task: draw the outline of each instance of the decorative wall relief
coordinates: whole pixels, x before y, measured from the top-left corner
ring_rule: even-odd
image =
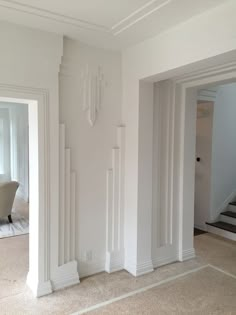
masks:
[[[125,127],[121,125],[117,127],[117,144],[112,150],[112,166],[107,172],[107,191],[106,236],[106,255],[105,270],[110,273],[119,270],[123,269],[124,265],[124,196],[123,192],[124,186],[124,156],[125,134]]]
[[[60,243],[59,252],[59,260],[60,266],[75,260],[76,238],[76,207],[75,203],[76,199],[76,175],[71,169],[71,150],[68,148],[66,148],[65,139],[65,125],[61,123],[59,127],[60,137],[60,180],[59,184],[60,192],[60,206],[59,229],[59,239]]]
[[[93,127],[95,123],[102,104],[104,93],[104,91],[106,84],[101,66],[98,66],[95,71],[90,70],[88,65],[87,64],[86,68],[82,74],[81,79],[82,77],[82,82],[81,86],[82,90],[82,101],[83,111],[87,112],[87,116],[89,124]]]

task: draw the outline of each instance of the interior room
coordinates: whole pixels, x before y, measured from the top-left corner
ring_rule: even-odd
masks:
[[[0,194],[0,205],[4,204],[0,221],[0,314],[49,315],[111,314],[234,314],[236,307],[235,184],[234,120],[236,69],[236,0],[86,0],[15,0],[0,0],[0,190],[4,186],[4,193]],[[9,185],[14,185],[13,196],[6,207]],[[201,143],[202,135],[209,133]],[[232,230],[226,231],[225,227],[230,225]]]
[[[236,163],[235,147],[231,145],[234,141],[235,132],[233,119],[236,109],[235,105],[236,101],[236,85],[234,82],[214,87],[206,87],[198,91],[197,112],[196,143],[196,164],[195,187],[195,207],[194,226],[202,231],[209,231],[236,241],[234,232],[235,214],[234,207],[235,197],[235,190],[236,184],[234,171]]]
[[[29,231],[29,156],[28,147],[29,143],[28,128],[28,105],[6,102],[0,102],[0,159],[0,193],[1,197],[0,222],[1,274],[1,278],[8,279],[4,286],[4,292],[14,292],[15,288],[22,282],[25,283],[25,279],[28,271],[28,261],[29,251],[28,247]],[[15,264],[19,257],[23,258],[20,264]],[[14,281],[16,273],[18,278]]]

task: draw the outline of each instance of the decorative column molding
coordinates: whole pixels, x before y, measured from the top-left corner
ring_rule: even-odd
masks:
[[[125,127],[121,125],[117,127],[117,146],[113,147],[112,152],[112,167],[107,172],[107,201],[106,224],[106,255],[105,270],[110,273],[119,270],[123,269],[124,265],[124,202],[123,193],[124,185],[123,181],[124,177],[124,151],[125,131]]]
[[[81,78],[82,84],[81,82],[82,91],[81,89],[83,106],[83,111],[87,112],[87,116],[89,124],[93,127],[97,119],[98,114],[101,108],[102,103],[104,94],[105,83],[104,76],[101,66],[99,66],[93,71],[89,69],[89,65],[87,64],[86,68],[82,73]]]
[[[77,269],[77,262],[75,259],[76,229],[75,225],[76,223],[75,218],[76,214],[75,201],[76,197],[75,194],[76,180],[76,176],[74,172],[71,172],[71,153],[70,149],[65,147],[65,125],[60,123],[60,165],[60,173],[59,171],[60,179],[59,185],[60,197],[59,228],[59,267],[58,274],[52,280],[53,284],[53,288],[56,289],[79,283],[79,275]]]

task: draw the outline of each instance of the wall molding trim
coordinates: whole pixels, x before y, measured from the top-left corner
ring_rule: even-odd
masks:
[[[161,266],[169,264],[175,262],[179,260],[179,256],[177,252],[176,254],[174,254],[164,257],[165,256],[161,257],[156,257],[152,259],[153,265],[154,268],[161,267]]]
[[[76,284],[80,283],[79,277],[77,269],[77,261],[72,261],[60,267],[59,266],[57,273],[57,275],[54,275],[52,278],[52,286],[53,290],[57,290]]]
[[[0,0],[0,7],[2,7],[27,14],[39,17],[40,18],[47,19],[52,21],[74,26],[83,29],[91,30],[108,33],[110,29],[102,25],[100,25],[93,23],[80,19],[65,15],[48,10],[46,10],[35,6],[19,3],[21,2],[10,0]]]
[[[132,264],[128,263],[125,265],[125,270],[126,270],[134,276],[137,277],[154,271],[154,269],[152,259],[148,260],[148,261],[136,264]]]
[[[33,293],[35,297],[41,297],[52,293],[53,292],[52,288],[52,284],[50,280],[44,282],[36,283],[36,282],[33,275],[30,273],[28,273],[27,276],[27,280],[26,282],[28,286],[29,286]]]
[[[125,131],[125,127],[121,125],[117,127],[117,146],[113,147],[112,152],[112,168],[108,169],[107,174],[107,195],[106,218],[106,255],[105,270],[110,273],[118,270],[123,269],[124,263],[124,196],[123,192],[124,186],[123,182],[124,178],[124,153]]]
[[[173,0],[151,0],[137,9],[132,12],[115,24],[110,26],[107,26],[90,22],[89,21],[73,17],[49,10],[26,4],[23,4],[18,1],[12,0],[0,0],[0,7],[16,11],[17,12],[37,17],[37,18],[50,20],[51,22],[60,23],[71,26],[81,29],[99,32],[100,33],[109,34],[112,36],[116,36],[124,32],[130,28],[134,25],[140,22],[148,17],[157,11],[158,11],[170,4]]]
[[[79,268],[79,272],[80,278],[86,277],[100,272],[104,272],[105,268],[104,269],[105,264],[105,260],[103,259],[99,260],[98,258],[97,260],[87,261],[79,260],[78,262]]]
[[[70,283],[74,284],[79,282],[79,277],[76,258],[76,220],[75,221],[76,215],[76,174],[71,171],[71,152],[69,148],[66,148],[65,139],[65,125],[60,123],[59,130],[59,162],[60,168],[59,175],[60,181],[59,185],[60,197],[59,228],[59,260],[58,275],[53,282],[53,288],[57,289]]]
[[[116,252],[115,251],[111,252],[107,252],[106,254],[105,271],[109,273],[115,272],[120,270],[124,269],[124,249],[122,249]]]

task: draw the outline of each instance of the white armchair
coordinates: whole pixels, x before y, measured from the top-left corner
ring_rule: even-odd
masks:
[[[12,181],[8,182],[0,183],[0,217],[4,217],[8,216],[8,219],[11,224],[12,222],[12,218],[11,216],[12,208],[15,197],[16,192],[19,186],[19,183],[15,181]]]

